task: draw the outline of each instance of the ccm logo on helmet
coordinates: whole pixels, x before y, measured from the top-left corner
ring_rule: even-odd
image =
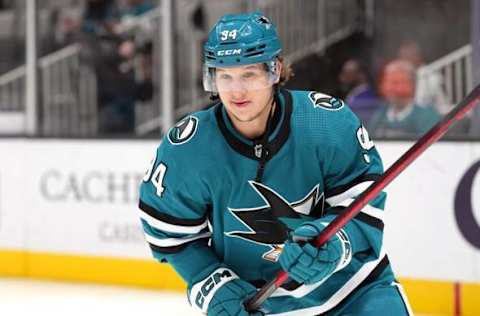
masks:
[[[242,50],[243,49],[230,49],[228,50],[219,50],[217,53],[218,56],[224,56],[237,55],[241,54]]]

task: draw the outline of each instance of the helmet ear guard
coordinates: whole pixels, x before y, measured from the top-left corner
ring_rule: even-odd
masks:
[[[205,91],[209,92],[213,92],[217,93],[218,91],[215,81],[215,76],[216,68],[212,67],[208,67],[208,66],[204,64],[202,69],[203,75],[203,87]]]
[[[267,71],[272,74],[273,77],[274,75],[274,84],[278,84],[280,80],[281,68],[282,67],[281,63],[277,57],[276,58],[267,63],[266,64],[268,68]]]

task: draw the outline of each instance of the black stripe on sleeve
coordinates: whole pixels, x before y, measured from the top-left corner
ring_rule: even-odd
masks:
[[[375,217],[369,215],[360,211],[354,218],[355,219],[360,221],[366,224],[378,229],[382,231],[384,230],[384,225],[383,221]],[[347,207],[342,206],[339,206],[328,209],[327,208],[326,215],[330,214],[335,215],[339,215],[343,213],[343,212]]]
[[[204,243],[206,246],[210,238],[209,236],[204,238],[200,239],[193,240],[180,245],[169,247],[160,247],[156,245],[149,243],[148,244],[151,250],[156,253],[161,254],[172,254],[180,252],[184,249],[189,245],[193,243],[197,243],[199,242]]]
[[[140,200],[139,204],[139,208],[144,212],[154,218],[162,222],[169,224],[181,226],[197,226],[203,224],[206,220],[206,216],[198,219],[184,219],[173,216],[159,211],[153,207],[147,204]]]
[[[379,174],[363,174],[350,182],[346,184],[332,188],[333,189],[327,189],[325,192],[325,197],[328,198],[335,196],[347,191],[354,186],[363,182],[370,181],[376,181],[382,176]]]
[[[376,280],[380,275],[387,267],[390,264],[389,259],[387,255],[385,255],[374,269],[368,276],[359,286],[359,288],[364,286]]]
[[[148,243],[151,250],[157,253],[162,254],[170,254],[177,253],[183,250],[188,244],[189,243],[182,244],[177,246],[167,247],[160,247],[150,243]]]

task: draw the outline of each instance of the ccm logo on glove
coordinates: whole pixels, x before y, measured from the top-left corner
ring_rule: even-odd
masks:
[[[208,304],[212,298],[216,290],[217,290],[223,285],[227,282],[239,277],[231,270],[224,268],[220,268],[216,270],[205,279],[203,281],[199,282],[193,286],[191,292],[190,297],[194,299],[195,304],[202,310],[204,310],[205,302],[208,307]]]

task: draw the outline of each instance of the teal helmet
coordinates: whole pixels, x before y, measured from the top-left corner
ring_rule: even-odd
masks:
[[[212,29],[204,46],[204,86],[206,91],[216,91],[211,76],[214,69],[218,67],[222,68],[261,63],[265,63],[269,70],[275,70],[277,57],[279,56],[282,50],[281,43],[278,36],[276,28],[260,11],[246,14],[231,14],[221,17]]]
[[[212,67],[225,67],[250,64],[268,62],[277,57],[282,52],[281,44],[275,27],[270,20],[258,11],[249,14],[227,15],[223,16],[215,25],[209,34],[208,39],[204,46],[204,61],[207,66]]]

